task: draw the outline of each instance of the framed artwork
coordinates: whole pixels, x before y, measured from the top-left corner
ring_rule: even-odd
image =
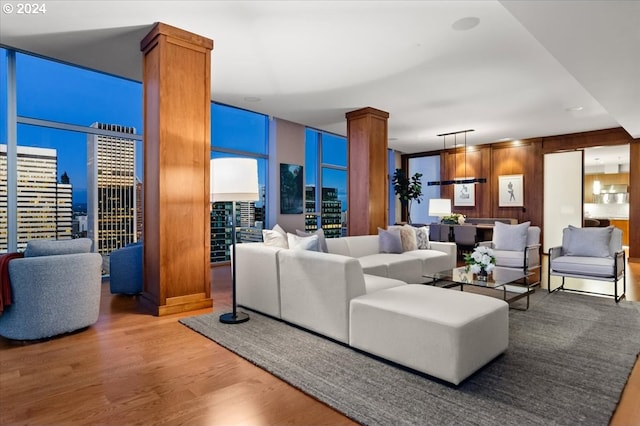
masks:
[[[303,166],[299,165],[280,163],[280,214],[303,214],[303,209],[304,181]]]
[[[524,206],[523,199],[523,174],[517,175],[505,175],[499,176],[499,207],[520,207]]]
[[[454,206],[475,206],[475,184],[464,184],[454,184]]]

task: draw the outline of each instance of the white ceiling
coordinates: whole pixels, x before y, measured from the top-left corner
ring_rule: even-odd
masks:
[[[345,112],[368,106],[389,112],[389,147],[408,153],[442,148],[443,140],[435,135],[465,129],[476,129],[468,135],[468,145],[594,130],[621,126],[636,139],[640,136],[640,1],[195,1],[46,1],[46,14],[28,15],[0,12],[0,44],[140,81],[142,58],[138,44],[157,20],[215,40],[212,61],[212,100],[240,107],[343,135],[346,131]],[[470,17],[479,19],[478,25],[464,32],[453,28],[473,21]],[[19,3],[1,0],[2,6]]]

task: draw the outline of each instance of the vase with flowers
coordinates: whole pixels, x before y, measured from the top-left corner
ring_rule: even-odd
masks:
[[[461,225],[465,223],[465,219],[466,219],[465,215],[460,214],[456,213],[452,213],[452,214],[444,216],[441,219],[441,223],[446,224]]]
[[[476,275],[479,281],[486,281],[488,278],[488,274],[492,272],[495,267],[495,262],[496,262],[493,250],[491,248],[484,246],[477,246],[472,253],[467,253],[464,258],[467,272],[471,272]]]

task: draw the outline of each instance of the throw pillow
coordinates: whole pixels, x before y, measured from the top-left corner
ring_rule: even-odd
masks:
[[[278,225],[276,224],[272,230],[262,230],[263,240],[264,244],[268,246],[272,246],[284,248],[288,248],[288,244],[286,232]]]
[[[328,249],[326,241],[324,232],[322,228],[321,228],[312,233],[308,233],[303,231],[297,230],[296,229],[296,233],[298,236],[305,237],[316,235],[318,236],[318,251],[324,252],[327,253]]]
[[[401,227],[400,231],[401,235],[401,239],[403,251],[412,251],[418,249],[416,232],[416,228],[408,224],[406,224]]]
[[[579,228],[569,225],[568,240],[564,249],[566,255],[570,256],[603,257],[610,257],[609,245],[613,228],[613,226],[602,228]]]
[[[416,228],[416,234],[417,248],[420,249],[425,250],[430,248],[429,235],[429,226],[424,226]]]
[[[37,240],[32,240],[28,242],[24,253],[24,257],[33,257],[55,255],[73,254],[80,253],[87,253],[91,252],[92,240],[85,238],[77,238],[79,239],[63,240],[47,240],[43,239]]]
[[[403,251],[410,251],[418,249],[416,232],[416,228],[410,225],[406,224],[404,225],[396,225],[390,226],[386,229],[398,229],[400,232],[402,247]]]
[[[400,229],[393,229],[385,230],[381,228],[378,228],[379,253],[403,253]]]
[[[313,235],[304,237],[302,236],[295,235],[291,233],[287,233],[288,247],[293,250],[305,250],[318,251],[318,235]]]
[[[528,230],[530,223],[530,221],[515,225],[510,225],[497,221],[496,220],[493,230],[493,240],[494,248],[498,250],[515,251],[524,251],[527,244]]]

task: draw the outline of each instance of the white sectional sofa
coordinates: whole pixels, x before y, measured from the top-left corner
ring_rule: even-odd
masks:
[[[502,300],[474,294],[419,284],[408,284],[398,276],[413,282],[421,282],[423,273],[451,268],[455,261],[455,243],[441,243],[433,245],[431,250],[420,250],[398,254],[377,253],[377,236],[360,236],[326,240],[329,253],[306,250],[278,248],[258,243],[239,244],[236,249],[237,299],[239,305],[264,313],[359,349],[452,383],[457,384],[505,350],[508,344],[508,305]]]
[[[356,259],[367,276],[366,280],[370,289],[378,287],[374,283],[374,276],[399,280],[405,283],[419,283],[426,282],[425,274],[437,272],[455,267],[456,257],[456,244],[452,243],[430,242],[430,248],[408,251],[401,253],[379,253],[378,235],[369,235],[326,239],[329,254],[334,254]],[[278,256],[281,251],[285,249],[260,243],[243,243],[236,246],[237,258],[236,295],[238,304],[277,318],[281,318],[280,283],[281,277]],[[385,288],[385,283],[379,285]]]

